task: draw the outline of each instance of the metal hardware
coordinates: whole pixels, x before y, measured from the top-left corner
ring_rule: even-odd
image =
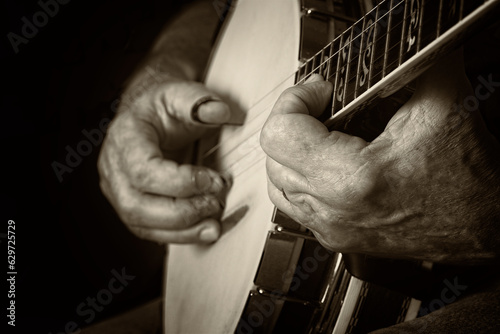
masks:
[[[317,240],[312,234],[305,232],[298,231],[287,229],[280,225],[276,225],[275,228],[275,233],[281,233],[294,237],[309,240],[317,241]]]
[[[302,11],[302,15],[309,17],[324,18],[329,19],[333,19],[349,23],[355,23],[357,20],[349,16],[332,12],[323,10],[316,8],[303,8]]]
[[[271,292],[265,289],[258,287],[257,287],[255,291],[251,291],[251,296],[253,292],[253,294],[257,294],[272,299],[278,300],[286,302],[299,303],[305,305],[303,306],[308,306],[319,307],[319,303],[315,301],[298,298],[290,297],[286,295],[282,295],[278,293],[274,292]]]

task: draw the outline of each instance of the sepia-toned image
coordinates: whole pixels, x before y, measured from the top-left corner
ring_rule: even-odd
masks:
[[[274,333],[334,334],[451,333],[500,333],[500,0],[38,0],[5,1],[2,5],[2,136],[3,166],[2,207],[3,227],[0,232],[5,274],[3,333],[165,334]]]

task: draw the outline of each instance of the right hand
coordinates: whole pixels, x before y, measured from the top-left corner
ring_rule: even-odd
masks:
[[[99,157],[98,165],[101,189],[127,227],[138,237],[161,243],[206,243],[216,241],[221,234],[220,223],[214,218],[221,212],[222,206],[217,196],[228,187],[228,179],[216,172],[206,167],[183,164],[188,146],[209,130],[228,121],[230,117],[229,107],[219,100],[202,103],[198,109],[198,116],[202,123],[191,119],[191,110],[197,101],[205,97],[218,98],[200,83],[179,80],[169,77],[164,80],[158,80],[148,88],[138,85],[129,90],[129,99],[125,94],[119,111],[108,129]]]

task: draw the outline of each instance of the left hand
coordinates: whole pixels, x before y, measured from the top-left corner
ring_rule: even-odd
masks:
[[[393,117],[382,134],[371,143],[360,138],[335,131],[331,132],[313,116],[318,115],[325,109],[332,93],[332,86],[318,75],[313,76],[306,84],[290,88],[281,95],[262,131],[261,144],[267,155],[268,189],[270,198],[279,209],[312,231],[325,247],[337,251],[369,254],[387,257],[422,259],[437,262],[482,262],[497,259],[500,255],[497,236],[500,230],[499,186],[500,166],[498,159],[499,144],[487,131],[477,110],[469,111],[458,109],[467,97],[474,96],[464,72],[461,56],[455,55],[446,59],[429,70],[420,78],[417,90],[411,99]]]

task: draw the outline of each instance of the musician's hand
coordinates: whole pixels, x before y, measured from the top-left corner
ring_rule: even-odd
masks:
[[[325,126],[310,115],[318,114],[325,109],[333,88],[318,75],[304,85],[293,87],[284,92],[277,102],[262,132],[261,144],[268,156],[267,163],[269,195],[277,207],[313,232],[320,242],[329,249],[346,252],[359,252],[388,257],[416,258],[444,262],[474,262],[487,261],[498,257],[500,166],[498,159],[499,145],[486,129],[477,110],[473,110],[474,94],[463,71],[461,56],[446,59],[426,72],[421,78],[414,96],[393,117],[383,133],[371,143],[340,132],[329,132]]]
[[[221,205],[216,196],[227,187],[227,180],[216,172],[207,168],[184,164],[187,146],[210,129],[229,120],[229,109],[225,103],[218,101],[203,102],[198,109],[198,118],[206,125],[192,119],[191,110],[196,103],[205,97],[216,97],[201,84],[167,78],[156,77],[153,84],[136,84],[125,97],[119,111],[108,130],[100,155],[98,165],[101,178],[101,189],[125,224],[139,237],[162,243],[214,242],[220,235],[219,222],[214,218],[221,210]]]

